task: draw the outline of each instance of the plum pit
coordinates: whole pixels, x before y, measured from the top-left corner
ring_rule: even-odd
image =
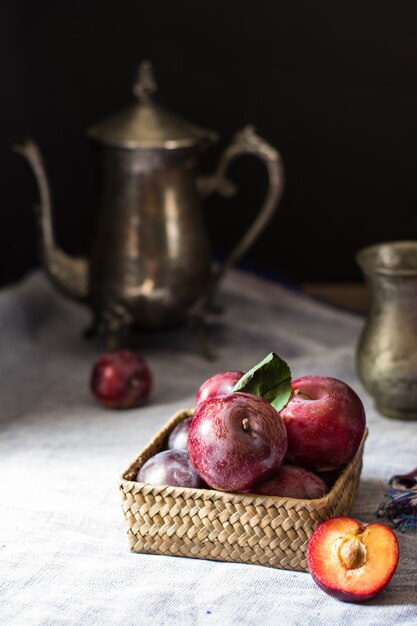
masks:
[[[335,543],[335,552],[339,562],[346,570],[356,569],[363,566],[366,562],[367,554],[366,546],[365,545],[358,536],[349,536],[345,537],[342,537],[339,541]]]

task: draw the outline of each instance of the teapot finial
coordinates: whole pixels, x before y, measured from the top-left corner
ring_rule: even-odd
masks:
[[[133,87],[133,92],[139,101],[146,101],[150,99],[151,94],[157,90],[157,84],[155,79],[153,67],[151,61],[145,60],[140,63],[137,71],[137,75]]]

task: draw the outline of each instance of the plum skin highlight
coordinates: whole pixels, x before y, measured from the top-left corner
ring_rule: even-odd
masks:
[[[256,483],[268,479],[282,465],[287,449],[287,433],[280,415],[269,403],[258,397],[251,394],[237,392],[224,397],[212,398],[198,407],[190,426],[188,437],[188,451],[191,462],[199,476],[212,488],[224,491],[239,491],[248,489]]]

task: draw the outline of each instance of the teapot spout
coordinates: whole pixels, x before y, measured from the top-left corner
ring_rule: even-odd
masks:
[[[88,293],[88,262],[83,258],[71,257],[58,247],[55,241],[52,212],[51,194],[48,180],[40,151],[37,145],[32,140],[28,140],[22,145],[16,145],[13,149],[28,161],[38,185],[40,200],[40,207],[37,211],[40,246],[44,268],[52,282],[66,295],[77,300],[86,300]]]

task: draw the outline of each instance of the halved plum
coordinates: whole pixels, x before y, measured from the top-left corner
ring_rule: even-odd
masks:
[[[399,557],[398,543],[394,532],[386,525],[379,523],[364,524],[355,519],[347,517],[336,517],[328,520],[320,525],[313,534],[308,544],[307,559],[311,575],[320,588],[333,597],[346,602],[359,602],[371,599],[387,585],[396,570]]]

